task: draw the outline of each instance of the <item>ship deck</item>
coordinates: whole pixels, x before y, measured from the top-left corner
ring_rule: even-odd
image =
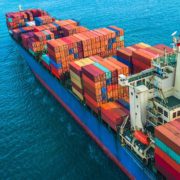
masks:
[[[167,102],[165,104],[164,100],[158,97],[155,98],[156,101],[164,106],[169,109],[173,109],[179,107],[180,107],[180,99],[177,98],[173,96],[170,96],[166,98]]]

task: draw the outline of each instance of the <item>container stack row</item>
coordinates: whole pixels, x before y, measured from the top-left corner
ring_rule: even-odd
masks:
[[[84,95],[87,106],[89,106],[94,112],[98,113],[100,107],[102,103],[106,103],[107,102],[106,89],[106,76],[104,72],[100,69],[95,66],[96,65],[91,64],[83,67],[82,68],[82,76]]]
[[[34,30],[34,26],[26,26],[28,27],[23,27],[14,29],[12,30],[13,36],[17,41],[21,40],[23,38],[21,36],[24,34],[26,34],[30,32],[33,32]]]
[[[74,34],[75,33],[83,32],[88,29],[82,26],[78,26],[78,22],[77,22],[73,20],[69,19],[67,20],[55,20],[54,22],[47,24],[46,24],[39,26],[35,26],[34,31],[37,32],[45,30],[48,30],[52,32],[53,33],[54,33],[55,38],[59,38]]]
[[[177,119],[165,124],[166,125],[162,125],[155,128],[155,146],[156,144],[155,151],[155,165],[158,171],[162,174],[168,179],[176,180],[180,179],[180,133],[180,119]]]
[[[82,41],[83,51],[83,56],[86,57],[94,55],[99,55],[103,57],[115,55],[116,54],[116,50],[122,47],[124,47],[124,31],[120,28],[113,26],[109,26],[111,27],[97,29],[89,31],[87,31],[83,33],[76,34],[73,36],[75,36]]]
[[[32,21],[37,17],[43,16],[48,14],[44,11],[39,9],[31,9],[29,10],[17,12],[13,12],[6,14],[6,18],[7,26],[11,29],[12,29],[25,26],[26,22]]]
[[[123,35],[123,30],[114,26],[110,29],[106,28],[102,28],[94,30],[91,30],[79,33],[66,37],[48,41],[47,44],[47,48],[48,54],[52,61],[56,64],[60,64],[59,68],[61,68],[61,73],[65,73],[69,71],[69,63],[73,61],[87,57],[98,54],[102,56],[110,56],[114,54],[118,48],[120,48],[125,45],[124,44],[124,39],[120,37],[124,36]],[[61,74],[58,75],[61,76]]]
[[[36,27],[37,26],[40,26],[46,24],[52,23],[54,20],[51,16],[47,15],[43,16],[37,17],[34,18],[35,22]]]
[[[23,46],[35,55],[42,52],[44,50],[46,50],[47,45],[47,41],[53,39],[65,36],[66,36],[68,32],[67,30],[65,34],[65,28],[64,30],[62,25],[61,28],[58,24],[53,23],[49,24],[48,24],[40,26],[30,26],[18,28],[12,30],[13,36],[16,40],[21,41],[22,41]],[[84,32],[88,30],[88,29],[82,26],[76,26],[78,23],[72,20],[62,20],[63,23],[61,24],[68,24],[68,23],[73,26],[74,26],[78,27],[76,28],[77,32]],[[71,34],[76,33],[76,31],[70,31]],[[82,56],[81,54],[80,58]],[[60,22],[62,21],[57,21]],[[31,32],[33,33],[28,33]],[[29,36],[29,40],[28,38]]]
[[[63,74],[69,71],[69,63],[76,60],[81,59],[83,56],[83,52],[82,45],[81,41],[77,38],[73,36],[67,36],[69,37],[59,38],[61,39],[52,40],[47,43],[47,48],[49,56],[50,57],[52,62],[58,66],[59,66],[58,70],[62,69],[61,70],[62,73],[60,73],[58,78],[60,78],[61,74],[63,73]]]
[[[122,106],[118,103],[116,102],[108,102],[108,103],[101,105],[101,117],[113,130],[117,132],[119,126],[122,125],[122,124],[124,120],[129,114],[129,112]]]
[[[133,71],[133,67],[132,58],[133,52],[139,49],[143,49],[149,47],[149,45],[141,42],[142,43],[140,43],[130,46],[122,48],[119,50],[117,50],[116,58],[119,59],[117,60],[125,64],[129,67],[129,71],[132,75]]]
[[[83,58],[85,59],[80,59],[82,60],[72,62],[69,64],[71,81],[72,86],[72,90],[77,97],[82,101],[84,100],[84,91],[82,79],[82,67],[95,63],[90,59],[88,58]]]
[[[125,99],[123,100],[128,99],[129,94],[127,88],[121,87],[118,83],[118,75],[120,74],[124,74],[128,75],[128,67],[120,62],[113,58],[105,58],[103,59],[102,57],[95,55],[97,56],[93,56],[76,61],[70,63],[70,76],[72,84],[72,89],[75,94],[82,100],[85,100],[87,105],[93,109],[93,111],[98,112],[99,109],[101,105],[107,102],[118,100],[120,98]]]
[[[129,111],[115,101],[117,99],[109,99],[108,94],[108,86],[112,86],[112,80],[114,77],[114,86],[116,85],[118,86],[116,79],[118,68],[116,70],[117,66],[113,67],[113,62],[109,63],[109,61],[104,59],[99,56],[91,56],[91,57],[72,62],[70,64],[70,75],[72,86],[72,91],[80,100],[85,102],[88,107],[97,114],[101,115],[102,120],[108,124],[114,131],[117,131],[119,126],[121,125],[124,119],[128,114],[129,116]],[[113,89],[112,94],[116,93],[116,89]],[[125,71],[127,71],[127,66]],[[121,91],[118,93],[122,93]]]
[[[117,53],[116,58],[121,62],[129,66],[129,70],[131,74],[135,74],[152,67],[152,61],[158,58],[160,58],[164,56],[165,54],[165,48],[166,50],[166,54],[169,55],[173,54],[173,49],[172,49],[165,45],[160,44],[155,46],[150,46],[147,44],[143,43],[139,43],[128,47],[122,48],[119,50],[117,50]]]
[[[107,95],[108,101],[115,100],[119,99],[120,98],[124,99],[127,103],[129,100],[129,94],[128,87],[123,87],[118,84],[118,76],[121,74],[123,74],[127,76],[129,75],[129,71],[128,66],[122,63],[117,61],[116,59],[112,57],[104,58],[104,59],[98,56],[92,56],[91,59],[107,69],[111,72],[111,78],[110,78],[106,80],[107,84]]]

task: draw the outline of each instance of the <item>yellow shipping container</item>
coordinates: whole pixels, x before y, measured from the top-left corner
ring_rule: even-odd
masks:
[[[85,58],[78,61],[75,61],[76,64],[81,67],[91,64],[95,63],[90,59],[89,58]]]
[[[72,90],[79,98],[79,99],[83,101],[84,99],[83,95],[74,88],[72,86]]]
[[[145,43],[141,42],[137,44],[142,46],[142,48],[152,47],[151,46]]]
[[[80,82],[81,82],[81,79],[77,74],[70,70],[70,77],[74,78],[75,79]]]
[[[83,89],[82,82],[80,82],[73,78],[71,78],[71,81],[77,86],[81,89]]]

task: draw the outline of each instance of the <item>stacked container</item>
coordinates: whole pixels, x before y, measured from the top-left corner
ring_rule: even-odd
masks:
[[[144,70],[152,67],[152,61],[158,58],[163,57],[165,53],[165,48],[166,50],[167,55],[173,54],[173,50],[170,48],[164,45],[157,45],[153,47],[148,47],[143,49],[139,49],[135,51],[133,51],[132,56],[133,71],[134,73],[138,73]]]
[[[158,171],[162,173],[167,179],[174,179],[179,180],[180,178],[180,131],[180,119],[177,119],[165,124],[166,125],[162,125],[155,128],[155,143],[156,147],[155,148],[155,165]]]
[[[114,95],[115,95],[114,90],[115,92],[115,84],[116,84],[118,83],[113,83],[113,80],[116,79],[117,79],[117,69],[113,66],[112,65],[107,63],[104,59],[99,56],[91,56],[90,59],[91,59],[95,62],[97,62],[107,69],[111,72],[111,78],[109,78],[106,80],[107,96],[108,101],[111,101],[116,99]]]
[[[72,34],[86,31],[87,30],[86,28],[81,26],[77,26],[78,24],[78,22],[68,19],[70,20],[65,20],[57,21],[47,24],[39,26],[36,26],[34,30],[36,32],[47,30],[50,30],[53,34],[54,32],[55,38],[59,38],[71,35]]]
[[[101,104],[107,102],[106,89],[106,74],[101,70],[94,65],[92,64],[82,67],[82,78],[84,90],[84,95],[86,103],[94,112],[98,113]]]
[[[117,50],[117,54],[116,59],[121,62],[128,66],[129,68],[129,72],[132,73],[131,69],[132,71],[132,50],[127,48],[122,48],[119,50]]]
[[[46,15],[48,15],[48,13],[40,9],[32,9],[28,10],[25,12],[32,13],[33,17],[38,17]],[[31,21],[31,20],[30,19],[30,21]]]
[[[43,51],[46,44],[46,42],[44,41],[38,41],[33,37],[31,38],[30,38],[27,40],[29,51],[32,55],[36,56],[38,52],[39,53]]]
[[[123,107],[117,103],[115,102],[111,102],[101,105],[101,117],[113,130],[117,132],[118,128],[118,126],[119,126],[123,123],[125,116],[126,118],[129,114],[129,112]]]
[[[106,60],[106,63],[110,64],[112,66],[116,69],[116,75],[117,76],[113,77],[112,81],[112,85],[113,95],[114,99],[124,99],[127,103],[129,100],[129,94],[128,87],[123,87],[118,84],[118,78],[120,74],[123,74],[127,76],[129,75],[129,71],[128,66],[127,66],[124,64],[111,57],[108,58],[104,60]]]
[[[27,14],[24,12],[19,12],[15,13],[10,13],[6,14],[6,18],[8,27],[11,29],[12,29],[20,27],[25,26],[25,22],[29,19],[27,19]]]
[[[125,37],[120,35],[120,30],[118,31],[119,30],[114,31],[107,28],[99,28],[101,29],[90,30],[92,31],[87,31],[83,33],[73,35],[82,41],[83,49],[83,56],[86,57],[94,55],[99,55],[103,57],[108,56],[115,55],[116,51],[117,48],[124,47],[124,38],[120,38],[123,37]]]
[[[116,59],[121,62],[128,66],[129,68],[129,73],[131,73],[132,75],[133,71],[132,56],[132,52],[136,51],[138,49],[144,49],[151,46],[148,46],[150,45],[141,42],[141,43],[136,44],[132,46],[127,47],[119,49],[118,51],[117,49]]]
[[[125,65],[112,58],[103,59],[102,57],[98,56],[91,56],[91,57],[70,63],[70,69],[71,79],[73,86],[74,89],[79,90],[80,95],[81,97],[80,99],[82,100],[83,93],[84,87],[82,82],[82,78],[83,76],[85,82],[86,80],[91,85],[95,88],[95,86],[98,86],[97,90],[93,90],[97,92],[92,92],[97,96],[101,96],[101,100],[99,100],[100,98],[93,97],[95,101],[104,103],[104,102],[117,100],[121,98],[127,101],[128,97],[128,89],[120,86],[119,84],[118,86],[118,75],[123,73],[127,75],[128,75],[128,67]],[[100,69],[100,72],[103,72],[105,76],[104,77],[103,82],[99,83],[102,85],[93,84],[92,79],[86,79],[89,78],[89,76],[88,75],[81,76],[81,68],[84,67],[85,69],[87,64],[91,64],[90,68],[91,66],[92,72],[98,73]],[[91,89],[90,85],[88,89]],[[100,89],[102,90],[100,92],[99,88]],[[86,82],[85,85],[86,87]]]
[[[28,43],[29,39],[34,37],[34,32],[31,32],[27,33],[21,34],[22,43],[23,47],[26,47],[24,48],[28,49]]]
[[[81,41],[73,36],[70,36],[62,38],[56,40],[52,40],[47,43],[47,47],[49,55],[54,62],[57,63],[61,63],[62,65],[62,72],[64,73],[69,71],[69,62],[79,59],[81,59],[83,56],[82,49],[82,45]]]
[[[52,60],[54,60],[57,64],[57,62],[62,64],[62,72],[64,73],[68,71],[69,69],[69,62],[96,54],[101,54],[99,55],[105,56],[110,55],[116,51],[116,48],[119,48],[123,43],[121,45],[120,36],[120,30],[113,31],[105,28],[104,28],[93,31],[88,31],[76,34],[63,38],[62,38],[55,40],[49,41],[47,44],[48,53]],[[69,22],[75,23],[77,22],[73,21],[69,20]],[[58,21],[58,23],[63,23],[60,21]],[[110,45],[112,48],[108,49]],[[116,36],[116,32],[119,32],[117,34]]]
[[[53,22],[53,18],[47,15],[43,16],[37,17],[34,18],[36,26],[38,26],[46,24]]]
[[[54,35],[51,31],[47,30],[43,30],[45,31],[35,32],[34,34],[34,38],[39,41],[44,41],[54,39]]]
[[[16,40],[21,40],[21,35],[25,33],[32,32],[34,31],[34,27],[32,26],[28,26],[30,27],[25,27],[17,28],[12,30],[13,36]]]
[[[128,67],[122,63],[117,61],[117,60],[111,57],[104,59],[99,56],[91,56],[90,59],[91,59],[95,62],[96,62],[105,68],[104,72],[107,74],[108,72],[109,74],[109,76],[106,76],[106,81],[107,97],[108,101],[116,100],[120,98],[124,99],[124,100],[128,101],[129,94],[128,92],[128,88],[126,87],[121,87],[118,83],[118,75],[123,74],[127,75],[129,74],[128,69]]]
[[[165,49],[167,53],[170,54],[174,54],[174,50],[171,48],[163,44],[159,44],[154,46],[153,47],[160,50],[164,52]]]
[[[70,19],[66,20],[57,20],[54,22],[60,26],[60,27],[68,25],[73,25],[78,26],[79,23],[77,21]]]
[[[28,10],[19,12],[13,12],[6,14],[6,18],[7,26],[11,29],[12,29],[25,26],[25,23],[28,21],[33,21],[34,19],[34,17],[37,17],[48,14],[44,11],[39,9],[30,9],[32,10]]]
[[[146,49],[147,50],[143,49],[140,49],[133,52],[132,60],[133,68],[133,73],[138,73],[144,70],[151,68],[152,64],[152,61],[158,58],[159,56],[159,54],[155,54],[150,52]]]
[[[41,56],[41,62],[46,69],[49,70],[50,70],[50,59],[48,55],[44,54]]]
[[[88,30],[88,29],[82,26],[78,26],[69,24],[69,25],[62,26],[63,36],[66,37],[64,36],[69,36],[74,34],[84,32]]]
[[[70,77],[72,85],[72,90],[75,94],[75,95],[79,97],[79,99],[83,101],[84,99],[84,90],[82,80],[82,67],[86,66],[87,65],[95,63],[91,60],[92,59],[86,58],[84,59],[80,59],[82,60],[72,62],[69,64],[70,72]]]

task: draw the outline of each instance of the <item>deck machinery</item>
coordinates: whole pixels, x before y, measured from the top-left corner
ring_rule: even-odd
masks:
[[[154,156],[154,127],[165,123],[173,120],[180,117],[180,38],[176,38],[173,33],[173,39],[174,53],[168,56],[165,48],[164,53],[164,57],[157,57],[152,63],[152,68],[141,72],[137,74],[127,77],[123,75],[119,75],[119,84],[122,86],[129,86],[130,110],[130,117],[125,119],[121,126],[119,131],[122,143],[128,146],[144,161],[148,164],[149,161],[153,160]],[[128,122],[131,124],[128,127]]]

